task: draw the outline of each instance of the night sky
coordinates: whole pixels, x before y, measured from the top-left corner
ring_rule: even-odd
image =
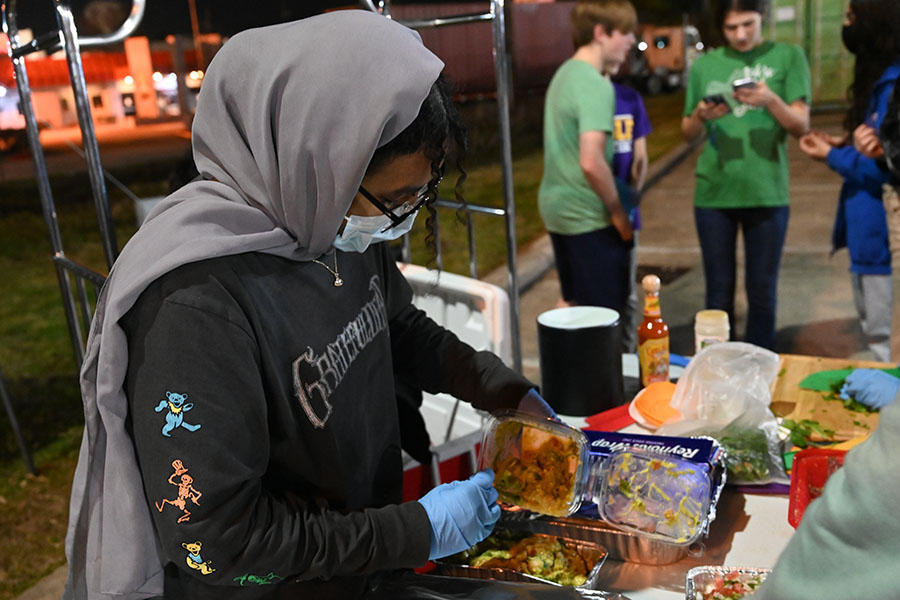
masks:
[[[326,9],[344,6],[358,6],[356,0],[195,0],[201,32],[213,32],[230,35],[245,29],[289,21],[317,14]],[[191,26],[188,0],[147,0],[145,15],[137,34],[160,40],[169,34],[191,34]],[[55,13],[53,0],[18,0],[18,24],[20,28],[30,27],[37,32],[47,32],[55,27]],[[132,2],[126,0],[71,0],[70,4],[75,15],[80,35],[101,33],[91,30],[91,24],[80,17],[91,2],[117,4],[129,10]]]

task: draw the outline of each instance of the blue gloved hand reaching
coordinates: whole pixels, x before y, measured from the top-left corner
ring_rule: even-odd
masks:
[[[840,397],[846,400],[851,398],[873,409],[879,409],[893,402],[900,389],[900,379],[878,369],[855,369],[847,378],[840,392]]]
[[[456,481],[435,487],[418,501],[425,509],[431,525],[431,541],[429,559],[441,558],[465,550],[486,538],[491,532],[501,512],[497,502],[498,494],[493,485],[494,474],[490,469],[480,471],[465,481]]]
[[[551,419],[555,421],[560,421],[557,415],[550,405],[542,398],[535,388],[532,388],[520,401],[517,408],[518,410],[540,418],[544,418]]]

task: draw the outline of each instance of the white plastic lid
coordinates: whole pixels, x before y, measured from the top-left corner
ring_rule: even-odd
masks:
[[[560,329],[577,329],[593,327],[606,327],[616,324],[619,320],[620,315],[616,310],[604,307],[584,306],[574,306],[549,310],[540,314],[537,319],[538,323],[545,326]]]
[[[697,312],[695,318],[695,324],[706,326],[711,326],[729,328],[728,315],[726,311],[714,309],[705,309]]]

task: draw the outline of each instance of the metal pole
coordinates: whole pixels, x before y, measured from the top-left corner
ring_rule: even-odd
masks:
[[[63,38],[70,79],[72,85],[77,114],[82,135],[82,141],[86,157],[96,211],[101,234],[101,239],[108,268],[111,268],[118,254],[114,227],[109,206],[109,202],[101,165],[98,145],[92,118],[74,21],[74,17],[68,4],[68,0],[56,0],[57,16],[58,25]]]
[[[185,79],[187,72],[184,61],[182,35],[175,35],[170,50],[173,61],[173,69],[176,75],[177,81],[177,93],[181,116],[186,128],[190,128],[192,121],[192,112],[188,109],[189,97]]]
[[[515,215],[514,182],[512,168],[511,132],[509,112],[510,78],[506,39],[504,0],[493,0],[491,5],[494,51],[493,49],[497,87],[497,101],[499,117],[501,149],[501,162],[507,235],[508,288],[510,306],[510,327],[513,357],[513,366],[517,371],[522,372],[522,355],[519,317],[520,313],[520,304],[517,267],[517,241]]]
[[[194,44],[198,69],[205,70],[205,60],[203,54],[202,43],[200,39],[199,24],[195,0],[188,0],[189,6],[193,40]]]
[[[0,371],[0,393],[15,437],[23,459],[29,472],[36,475],[37,471],[30,454],[28,450],[12,405],[11,399],[1,370]]]
[[[51,191],[46,163],[40,142],[38,127],[32,101],[32,96],[23,54],[12,58],[21,110],[25,120],[27,137],[35,167],[39,196],[44,219],[54,256],[64,257],[62,239]],[[58,282],[62,295],[63,305],[77,366],[80,370],[83,359],[83,346],[71,282],[62,268],[56,268]],[[2,5],[2,25],[10,43],[10,54],[14,55],[19,45],[16,17],[16,0],[11,0],[8,5]]]

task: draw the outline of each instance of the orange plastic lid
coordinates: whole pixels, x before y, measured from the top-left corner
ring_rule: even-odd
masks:
[[[681,418],[680,412],[670,406],[670,402],[673,396],[676,386],[673,382],[651,382],[635,397],[634,402],[635,409],[653,426],[658,427],[670,420]]]

